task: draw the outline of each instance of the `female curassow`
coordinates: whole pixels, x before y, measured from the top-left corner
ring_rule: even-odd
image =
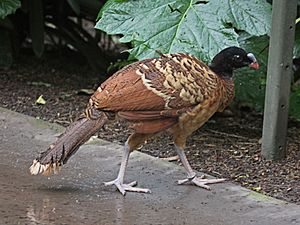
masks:
[[[152,136],[165,130],[172,134],[177,153],[187,173],[187,179],[178,181],[179,184],[190,182],[200,187],[209,189],[208,184],[225,181],[222,179],[204,179],[196,176],[187,159],[184,152],[187,137],[200,127],[217,111],[222,111],[232,100],[234,96],[233,69],[249,66],[255,69],[259,68],[257,61],[252,53],[246,53],[243,49],[236,47],[230,47],[223,50],[214,57],[209,67],[193,56],[181,53],[175,54],[163,54],[158,58],[146,59],[129,65],[117,72],[103,83],[99,87],[90,99],[86,110],[74,123],[70,125],[57,141],[53,144],[35,160],[30,168],[30,172],[35,175],[40,173],[47,175],[58,171],[61,165],[66,163],[72,154],[110,119],[116,116],[129,122],[130,126],[134,131],[125,143],[123,156],[118,176],[114,181],[104,183],[107,185],[115,185],[123,195],[128,191],[141,192],[150,192],[150,190],[135,187],[136,181],[127,184],[123,183],[126,168],[130,153]]]

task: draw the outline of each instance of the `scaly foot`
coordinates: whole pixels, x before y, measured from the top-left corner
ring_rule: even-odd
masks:
[[[199,187],[206,188],[204,189],[210,190],[211,188],[206,184],[211,184],[223,182],[227,179],[205,179],[203,174],[203,176],[199,177],[195,176],[194,178],[189,178],[181,180],[178,181],[178,184],[185,184],[189,182],[190,182],[194,184]]]
[[[124,184],[119,181],[119,179],[115,179],[115,180],[109,182],[105,182],[104,185],[106,186],[115,185],[119,191],[120,191],[122,195],[125,195],[126,193],[126,191],[134,192],[147,193],[151,193],[150,189],[139,188],[133,187],[137,185],[137,181],[134,181],[128,184]]]

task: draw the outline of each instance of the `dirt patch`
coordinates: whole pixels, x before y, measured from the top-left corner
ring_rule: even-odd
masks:
[[[256,191],[281,199],[300,204],[300,124],[294,121],[290,121],[288,133],[288,141],[287,158],[279,162],[272,162],[262,159],[260,155],[260,143],[262,124],[262,115],[248,110],[235,112],[230,116],[223,114],[216,115],[190,137],[187,144],[186,153],[193,168],[217,177],[222,177]],[[85,107],[89,99],[88,95],[77,94],[80,89],[95,89],[103,77],[104,72],[97,74],[88,67],[83,59],[73,54],[65,52],[63,54],[49,53],[42,59],[37,59],[30,54],[26,53],[20,55],[16,63],[8,70],[0,70],[1,81],[0,86],[0,106],[41,119],[67,126]],[[176,155],[170,137],[165,133],[149,141],[139,150],[156,157],[167,157]],[[99,133],[99,137],[114,142],[124,143],[130,132],[122,122],[116,122],[107,125]],[[46,101],[46,105],[36,105],[35,101],[41,94]]]

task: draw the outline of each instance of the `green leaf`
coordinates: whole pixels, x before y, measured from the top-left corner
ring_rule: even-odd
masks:
[[[134,45],[130,52],[130,59],[135,58],[142,59],[157,56],[157,50],[164,53],[183,52],[187,52],[196,56],[204,61],[208,61],[221,50],[229,46],[238,46],[239,44],[237,40],[238,36],[234,29],[244,30],[253,35],[260,35],[268,33],[270,28],[271,8],[270,4],[254,0],[221,0],[199,1],[193,0],[187,1],[175,0],[158,0],[150,1],[146,0],[134,1],[124,1],[110,0],[105,5],[98,15],[102,17],[97,23],[95,27],[104,31],[110,34],[122,34],[123,36],[120,40],[123,42],[130,42]]]
[[[295,35],[294,50],[294,57],[296,58],[300,58],[300,23],[298,23],[296,24]]]
[[[0,19],[2,19],[6,17],[6,16],[15,12],[16,10],[17,9],[21,7],[21,2],[18,0],[0,0]]]
[[[234,45],[238,45],[237,38],[238,37],[233,28],[227,28],[225,25],[216,15],[213,8],[208,4],[200,4],[196,1],[173,1],[175,0],[151,1],[142,0],[140,1],[127,1],[123,2],[111,1],[102,14],[102,18],[97,22],[96,27],[110,34],[123,34],[122,42],[132,42],[134,47],[130,52],[132,57],[140,59],[152,57],[158,54],[155,52],[158,50],[164,53],[181,52],[187,52],[201,58],[205,61],[210,59],[223,48]]]
[[[271,20],[271,5],[265,1],[251,0],[211,0],[210,3],[213,7],[217,8],[219,14],[223,15],[223,18],[226,23],[230,23],[239,30],[243,30],[252,35],[258,36],[266,34],[270,34]]]
[[[67,0],[68,3],[75,13],[78,15],[80,14],[80,6],[77,0]]]
[[[43,1],[41,0],[30,0],[29,3],[29,9],[30,29],[30,33],[34,52],[37,57],[41,57],[43,53],[44,49],[44,24],[43,5]]]
[[[112,7],[113,7],[114,2],[115,3],[122,2],[119,0],[108,0],[101,8],[97,16],[96,21],[97,21],[102,17],[103,13],[103,12]]]

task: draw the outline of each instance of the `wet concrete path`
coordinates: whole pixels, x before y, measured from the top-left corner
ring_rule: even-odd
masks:
[[[124,197],[112,187],[105,187],[101,182],[113,180],[117,174],[121,157],[121,146],[101,140],[92,141],[82,147],[76,155],[65,165],[60,174],[49,177],[30,175],[28,169],[34,157],[43,150],[55,139],[54,135],[62,131],[61,127],[0,108],[0,224],[118,224],[126,225],[143,224],[176,224],[231,225],[248,224],[273,225],[300,224],[300,206],[273,199],[250,191],[228,182],[222,184],[212,185],[212,191],[208,191],[192,186],[178,186],[175,181],[185,177],[185,173],[182,167],[137,152],[132,154],[130,161],[126,178],[127,181],[138,180],[139,186],[152,189],[152,194],[129,193]]]

